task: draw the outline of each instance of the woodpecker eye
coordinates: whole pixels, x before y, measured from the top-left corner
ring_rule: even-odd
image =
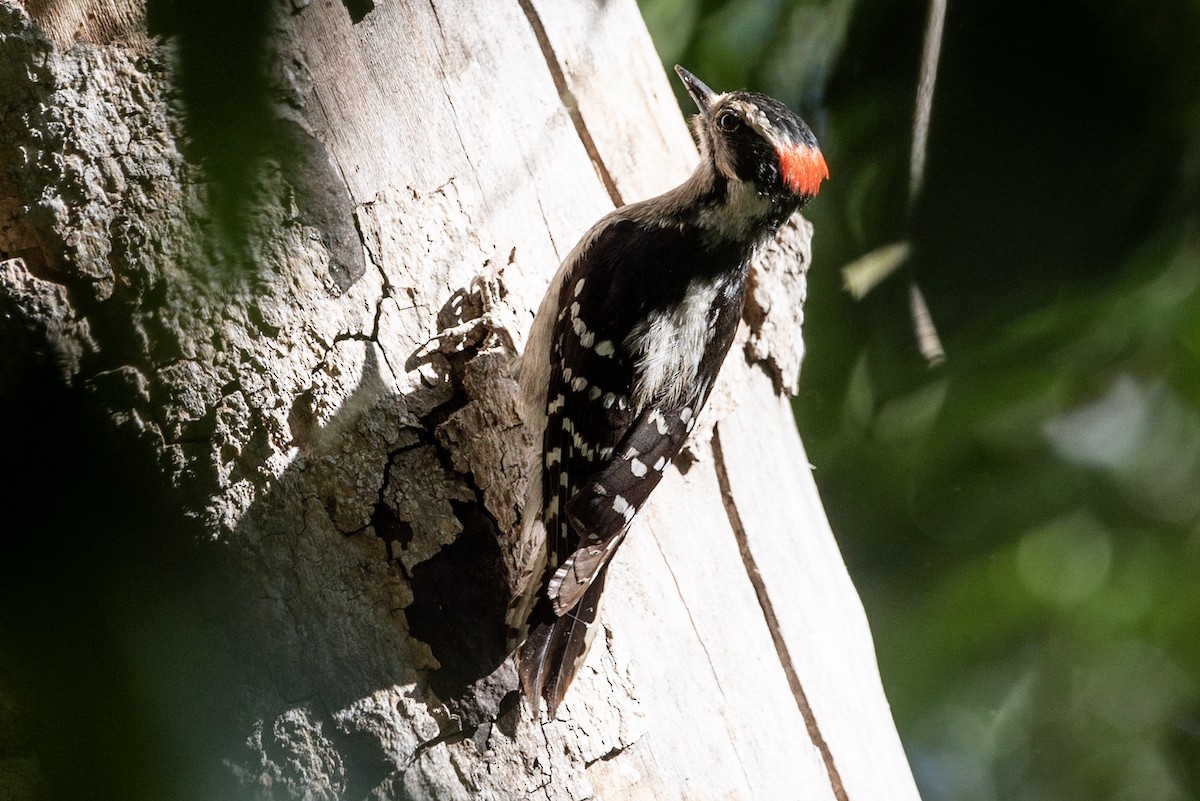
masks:
[[[717,117],[717,125],[720,130],[727,133],[737,130],[741,126],[741,121],[736,112],[732,110],[726,110]]]

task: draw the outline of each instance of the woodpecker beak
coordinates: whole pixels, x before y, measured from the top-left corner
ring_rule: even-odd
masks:
[[[695,76],[681,66],[676,65],[675,69],[698,108],[700,112],[706,119],[709,115],[709,108],[712,102],[718,95]]]

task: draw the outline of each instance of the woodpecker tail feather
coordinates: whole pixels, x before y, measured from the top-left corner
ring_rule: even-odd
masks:
[[[522,688],[537,715],[541,698],[545,700],[550,718],[554,716],[567,690],[585,658],[594,632],[594,624],[607,570],[607,561],[584,592],[578,604],[560,616],[554,615],[548,598],[542,597],[532,614],[535,620],[517,654],[518,667]]]

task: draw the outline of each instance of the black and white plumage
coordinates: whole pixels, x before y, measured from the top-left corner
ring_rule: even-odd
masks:
[[[744,304],[746,281],[753,252],[792,214],[815,195],[828,170],[809,127],[777,100],[752,92],[715,93],[688,72],[675,67],[700,111],[693,122],[702,159],[689,180],[664,195],[617,209],[594,225],[564,261],[538,311],[519,370],[526,420],[542,441],[525,504],[525,541],[545,541],[545,562],[535,565],[528,590],[510,608],[510,632],[525,693],[536,710],[543,697],[553,715],[582,661],[610,560],[640,510],[692,430],[735,334]]]

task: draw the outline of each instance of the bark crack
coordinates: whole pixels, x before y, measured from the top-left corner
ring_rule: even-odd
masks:
[[[453,129],[464,159],[469,167],[476,186],[482,186],[486,185],[481,179],[475,166],[472,156],[472,150],[462,138],[464,123],[460,120],[455,102],[446,84],[446,76],[450,70],[446,65],[447,61],[442,45],[445,40],[444,27],[440,18],[435,0],[429,0],[430,9],[439,32],[442,36],[442,42],[438,42],[437,49],[438,59],[441,65],[439,72],[440,79],[439,84],[447,105],[454,119]],[[441,191],[452,179],[434,192]]]
[[[564,107],[568,114],[596,172],[614,205],[618,207],[625,205],[621,194],[612,175],[605,164],[584,119],[576,96],[569,86],[565,75],[555,53],[544,25],[531,0],[518,0],[519,5],[527,18]]]
[[[753,587],[768,628],[780,662],[811,739],[818,749],[828,774],[834,796],[839,801],[848,801],[848,797],[830,749],[823,736],[800,680],[781,630],[780,624],[761,574],[749,545],[746,530],[739,513],[732,492],[720,437],[719,423],[713,432],[712,444],[714,464],[723,503],[749,579]]]

